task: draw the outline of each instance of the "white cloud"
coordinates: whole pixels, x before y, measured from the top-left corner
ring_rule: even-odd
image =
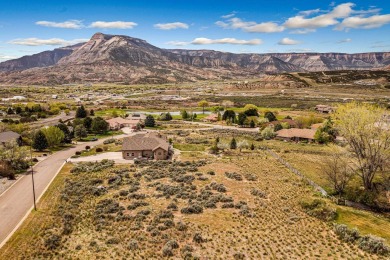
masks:
[[[343,39],[336,42],[340,44],[343,43],[347,43],[352,41],[353,40],[349,38],[345,38],[347,39]]]
[[[192,41],[191,42],[179,41],[172,41],[165,43],[169,45],[179,46],[183,46],[191,44],[198,45],[220,44],[224,44],[243,45],[259,45],[263,43],[261,39],[243,40],[232,38],[212,39],[206,38],[200,37],[202,38],[196,38]]]
[[[134,22],[118,21],[107,22],[105,21],[96,21],[90,24],[92,25],[88,26],[92,28],[111,29],[131,29],[138,25],[138,24]]]
[[[239,18],[232,18],[225,22],[221,21],[217,21],[215,24],[220,27],[227,29],[241,29],[246,32],[257,33],[267,33],[280,32],[284,31],[284,27],[277,24],[278,23],[270,22],[257,23],[255,22],[246,22],[242,20]]]
[[[314,9],[312,10],[301,11],[300,10],[299,15],[306,16],[307,16],[318,13],[322,10],[318,9]]]
[[[296,45],[301,43],[300,41],[294,40],[286,37],[286,38],[281,39],[278,43],[280,45]]]
[[[79,29],[84,27],[84,26],[80,20],[67,20],[69,21],[61,22],[43,21],[38,21],[34,24],[48,27],[60,28],[73,29]]]
[[[307,19],[307,15],[299,15],[292,17],[288,18],[284,24],[287,28],[294,29],[304,28],[309,29],[314,29],[338,24],[340,22],[336,19],[346,18],[353,13],[352,7],[355,5],[352,3],[345,3],[334,7],[333,10],[327,13],[313,17]]]
[[[6,55],[0,54],[0,60],[3,61],[18,58],[16,56]]]
[[[90,39],[82,39],[66,40],[59,38],[42,39],[36,38],[26,38],[24,39],[15,39],[8,42],[8,43],[17,45],[34,46],[41,46],[45,45],[58,46],[64,46],[71,45],[83,42],[86,42]]]
[[[305,28],[303,29],[299,29],[293,30],[289,33],[292,34],[306,34],[316,32],[316,29],[313,29]]]
[[[193,44],[198,45],[217,44],[225,44],[244,45],[258,45],[262,44],[262,40],[258,39],[246,40],[241,40],[233,38],[212,39],[206,38],[196,38],[190,43]]]
[[[361,29],[367,29],[378,28],[386,24],[390,23],[390,14],[385,14],[387,15],[375,15],[367,17],[356,16],[352,17],[345,18],[336,28],[336,30],[347,30],[351,28],[356,29],[360,28]]]
[[[231,17],[235,16],[236,12],[232,12],[232,13],[225,15],[224,15],[220,17],[224,19],[233,18]]]
[[[179,46],[184,46],[190,44],[190,42],[178,41],[170,41],[164,44],[170,45]]]
[[[164,30],[181,29],[187,29],[189,28],[188,24],[180,22],[174,22],[172,23],[162,23],[154,24],[154,27],[158,29]]]

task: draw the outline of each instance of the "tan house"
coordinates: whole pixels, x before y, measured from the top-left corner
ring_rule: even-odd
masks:
[[[139,119],[126,119],[121,117],[117,117],[115,118],[114,118],[106,120],[107,124],[108,123],[111,130],[118,130],[124,127],[136,128],[137,124],[141,122],[141,120]]]
[[[124,159],[148,158],[158,160],[165,160],[169,158],[170,146],[166,139],[161,136],[161,134],[155,133],[149,133],[145,134],[137,134],[133,136],[124,138],[122,148],[122,155]]]
[[[218,114],[211,114],[209,115],[202,120],[205,122],[217,122],[218,120]]]
[[[310,142],[314,141],[314,136],[317,130],[309,129],[289,128],[291,129],[284,129],[277,131],[277,135],[275,139],[291,141],[306,141]]]
[[[321,105],[316,105],[315,110],[321,113],[324,113],[329,114],[335,111],[335,108],[331,106],[327,105],[323,105],[319,104]]]

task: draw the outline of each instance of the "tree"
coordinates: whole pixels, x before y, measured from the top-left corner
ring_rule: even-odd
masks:
[[[270,111],[266,111],[268,112],[265,112],[264,117],[268,119],[269,122],[276,121],[277,119],[275,115]]]
[[[109,123],[105,121],[102,117],[96,117],[92,120],[91,129],[92,131],[96,133],[103,133],[108,131],[109,127]]]
[[[7,111],[7,114],[10,115],[10,114],[14,114],[14,112],[12,108],[10,106]]]
[[[75,137],[79,139],[80,140],[85,137],[87,137],[87,131],[83,125],[77,125],[74,129],[74,133]]]
[[[78,118],[85,118],[87,116],[87,112],[84,107],[83,105],[77,108],[75,117]]]
[[[49,126],[49,127],[42,129],[42,131],[45,136],[49,147],[55,147],[59,145],[64,139],[65,136],[63,132],[58,127],[54,126]]]
[[[387,115],[385,109],[369,104],[361,104],[354,102],[344,105],[340,105],[337,109],[335,115],[336,121],[336,126],[340,133],[345,139],[355,158],[356,158],[357,170],[358,175],[362,178],[363,185],[366,190],[373,190],[373,180],[379,170],[384,171],[388,166],[387,162],[390,160],[390,132],[386,120]]]
[[[92,119],[92,118],[88,116],[83,119],[83,124],[84,126],[87,130],[88,131],[91,129],[93,120]]]
[[[38,131],[37,131],[33,137],[32,142],[32,148],[36,150],[41,151],[45,150],[48,146],[48,142],[44,133],[40,130]]]
[[[244,109],[244,114],[246,114],[248,116],[259,116],[258,111],[258,107],[252,104],[247,104],[247,106],[246,104],[244,108],[243,111]]]
[[[170,113],[169,112],[167,113],[161,113],[160,117],[159,118],[160,120],[165,121],[169,121],[173,119]]]
[[[224,114],[222,115],[222,119],[226,121],[228,121],[234,123],[236,115],[236,113],[232,110],[225,110]]]
[[[199,102],[198,105],[200,107],[202,107],[203,113],[204,115],[205,111],[205,107],[209,105],[209,103],[205,100],[203,100]]]
[[[145,126],[148,127],[154,127],[155,125],[155,120],[153,116],[152,115],[148,115],[145,120]]]
[[[340,152],[340,148],[334,146],[333,151],[330,156],[330,158],[325,161],[325,166],[323,167],[323,171],[327,177],[328,181],[330,182],[334,189],[337,194],[343,194],[346,187],[348,183],[351,179],[353,175],[353,172],[349,166],[344,154]]]
[[[274,126],[274,130],[275,132],[280,130],[283,129],[283,126],[279,123]]]
[[[254,120],[251,120],[250,123],[250,128],[255,128],[256,125],[255,124]]]
[[[234,137],[233,137],[230,142],[230,149],[236,149],[237,147],[237,143]]]
[[[0,147],[0,162],[4,162],[4,168],[11,167],[12,171],[7,177],[11,179],[14,178],[13,171],[17,171],[24,170],[28,168],[28,163],[26,160],[28,152],[27,151],[26,147],[20,147],[18,143],[14,140],[11,141],[3,143]]]
[[[274,132],[274,128],[270,126],[269,126],[265,128],[261,131],[261,133],[262,137],[267,140],[272,139],[274,136],[275,138],[276,133]]]
[[[95,116],[95,113],[93,109],[91,109],[89,115],[91,116]]]
[[[187,120],[189,116],[187,111],[186,110],[182,110],[181,113],[182,118],[183,120]]]
[[[242,113],[239,113],[238,116],[238,125],[242,126],[245,125],[245,122],[247,118],[246,114]]]
[[[20,114],[22,112],[22,108],[19,106],[18,105],[15,109],[15,113],[18,114]]]
[[[331,118],[328,118],[322,126],[318,128],[314,136],[314,138],[317,142],[322,144],[325,143],[333,142],[335,140],[337,132],[336,131],[334,128]]]
[[[68,127],[63,123],[61,123],[55,126],[58,127],[64,134],[64,138],[62,142],[67,143],[71,143],[72,136],[71,132],[70,132]]]
[[[255,147],[253,143],[252,143],[250,147],[250,150],[253,150],[251,151],[255,150]]]
[[[246,140],[242,140],[242,141],[237,142],[237,149],[238,147],[241,153],[242,148],[243,149],[245,149],[249,147],[249,145],[247,141]]]

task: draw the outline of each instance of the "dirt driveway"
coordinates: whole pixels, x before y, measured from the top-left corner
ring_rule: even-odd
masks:
[[[91,162],[100,161],[104,159],[114,160],[116,162],[114,163],[123,164],[132,164],[135,162],[132,160],[126,160],[122,158],[122,152],[108,152],[106,153],[102,153],[94,155],[88,156],[84,156],[76,158],[72,158],[68,159],[68,162],[74,162],[72,163],[83,162]]]

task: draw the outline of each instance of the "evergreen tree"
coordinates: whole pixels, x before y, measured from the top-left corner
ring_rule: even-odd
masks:
[[[148,127],[154,127],[155,125],[155,120],[153,116],[152,115],[148,115],[145,120],[145,126]]]
[[[251,120],[250,123],[250,128],[255,128],[255,124],[254,120]]]
[[[14,112],[12,108],[10,106],[7,111],[7,114],[11,115],[9,114],[14,114]]]
[[[87,116],[87,117],[84,118],[83,123],[84,126],[87,130],[88,131],[91,129],[92,125],[92,120],[93,122],[92,118]]]
[[[93,109],[91,109],[90,112],[90,116],[95,116],[95,113]]]
[[[251,150],[254,150],[255,148],[254,144],[252,143],[250,147]]]
[[[48,142],[45,135],[44,134],[40,129],[38,132],[37,131],[33,137],[32,144],[32,148],[36,150],[41,151],[45,150],[48,146]]]
[[[279,123],[274,126],[274,130],[275,132],[283,129],[283,126]]]
[[[242,113],[239,113],[238,116],[238,125],[243,126],[245,123],[247,117],[246,114]]]
[[[82,106],[78,107],[76,111],[76,118],[85,118],[87,116],[87,112],[84,107],[83,104]]]
[[[237,147],[237,143],[234,137],[233,137],[230,143],[230,149],[236,149]]]
[[[189,116],[187,111],[186,110],[182,110],[181,113],[182,119],[184,120],[188,119]]]
[[[272,112],[268,111],[266,113],[265,111],[264,118],[267,118],[269,122],[276,121],[277,119],[276,117]]]
[[[77,125],[74,130],[74,133],[75,137],[79,139],[80,141],[83,137],[87,137],[87,131],[83,125]]]
[[[109,124],[101,117],[95,117],[92,121],[91,127],[92,131],[96,133],[100,133],[108,131],[109,127]]]

